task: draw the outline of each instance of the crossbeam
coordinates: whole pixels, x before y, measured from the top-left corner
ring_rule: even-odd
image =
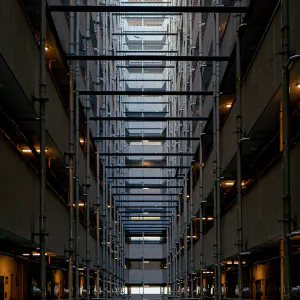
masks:
[[[143,5],[135,6],[121,6],[89,5],[90,6],[84,5],[71,6],[69,5],[53,5],[49,7],[50,11],[57,12],[97,12],[101,13],[116,12],[132,12],[145,13],[149,12],[160,13],[196,13],[244,13],[248,11],[247,7],[220,6],[141,6]]]
[[[146,32],[136,33],[132,32],[134,33],[114,33],[111,35],[120,36],[141,36],[139,35],[148,36],[168,36],[166,35],[174,36],[179,34],[177,33],[167,33],[169,32],[160,33],[154,32],[156,33],[150,33]],[[178,51],[174,51],[172,52],[176,52]],[[149,51],[144,51],[147,52]]]
[[[168,180],[174,179],[179,180],[184,178],[182,177],[145,177],[139,176],[141,177],[119,177],[121,176],[117,177],[111,176],[107,178],[110,179],[170,179]]]
[[[118,193],[114,193],[111,195],[116,196],[131,196],[129,197],[136,196],[178,196],[181,194],[177,193],[167,193],[169,194],[163,193],[138,193],[132,194]]]
[[[169,79],[120,79],[119,82],[168,82],[172,80]]]
[[[110,95],[131,96],[140,96],[144,95],[153,96],[177,95],[184,95],[182,96],[188,95],[192,95],[196,96],[200,95],[204,96],[213,95],[213,91],[157,91],[153,90],[149,91],[149,90],[144,91],[140,90],[136,91],[96,91],[97,90],[88,91],[80,90],[78,95]]]
[[[144,152],[138,153],[117,153],[111,152],[113,153],[99,153],[100,156],[176,156],[194,156],[194,154],[190,153],[162,153],[142,153]],[[117,178],[120,179],[120,177]],[[144,139],[146,139],[145,137]]]
[[[134,61],[165,61],[207,61],[211,62],[216,61],[229,61],[231,57],[227,56],[182,56],[152,55],[101,55],[97,56],[93,55],[66,55],[67,60],[82,60],[89,61],[93,60],[108,61],[128,61],[126,60]]]
[[[151,136],[147,136],[143,137],[133,136],[134,137],[129,136],[126,136],[122,137],[94,137],[93,140],[97,141],[110,140],[117,141],[121,140],[140,141],[144,140],[153,141],[160,141],[171,140],[175,141],[180,140],[199,140],[199,138],[197,137],[169,137],[157,136],[159,137]]]
[[[126,166],[122,165],[124,166],[105,166],[105,168],[110,169],[144,169],[190,169],[190,166],[165,166],[167,165],[159,166],[150,165],[144,166]]]
[[[167,200],[161,201],[163,200],[155,200],[157,201],[149,200],[127,200],[129,201],[123,200],[117,200],[113,202],[118,203],[132,203],[130,202],[137,203],[177,203],[178,201]]]
[[[124,66],[119,65],[115,67],[119,68],[134,69],[171,69],[175,67],[173,66],[147,66],[149,65],[143,66],[136,65]]]
[[[132,185],[114,185],[110,187],[115,188],[125,188],[136,189],[147,188],[158,189],[163,188],[161,189],[172,188],[181,188],[184,186],[165,186],[161,184],[140,184],[134,185],[134,184]]]
[[[160,116],[152,117],[144,117],[146,116],[141,117],[137,116],[127,117],[118,116],[120,117],[108,117],[104,116],[102,117],[98,116],[100,117],[91,117],[90,120],[93,121],[99,121],[97,120],[104,121],[126,121],[130,122],[135,121],[147,121],[151,122],[178,121],[205,121],[209,119],[206,117],[158,117]]]

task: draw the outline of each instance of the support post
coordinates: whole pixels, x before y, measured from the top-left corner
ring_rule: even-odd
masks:
[[[68,192],[69,202],[69,253],[68,286],[69,293],[68,296],[68,300],[73,300],[73,266],[74,244],[74,194],[73,192],[74,174],[74,114],[74,62],[70,60],[69,65],[69,188]],[[75,45],[74,36],[75,32],[74,30],[75,26],[74,17],[74,13],[70,11],[70,22],[69,33],[70,37],[69,42],[69,53],[74,55],[75,51]],[[70,5],[73,5],[73,0],[70,0]]]
[[[243,135],[242,124],[242,109],[241,86],[241,62],[240,35],[241,15],[237,15],[237,20],[236,43],[236,108],[236,124],[237,146],[237,182],[236,180],[237,188],[237,231],[238,273],[238,299],[241,300],[243,299],[242,291],[243,289],[243,267],[242,262],[243,242],[243,219],[242,196],[242,171],[241,167],[242,151],[242,145],[241,143]]]
[[[86,295],[86,299],[89,300],[90,296],[90,205],[89,201],[90,179],[90,122],[89,118],[90,110],[90,96],[87,95],[86,98],[85,109],[86,107],[86,179],[85,183],[86,205],[86,255],[85,259],[86,271],[86,289],[87,293]],[[90,45],[90,12],[87,12],[86,21],[86,53],[89,54]],[[91,83],[90,76],[90,63],[91,62],[87,61],[86,74],[86,86],[87,90],[90,90]],[[88,0],[87,3],[88,6]]]
[[[79,106],[80,108],[79,101],[80,101],[79,96],[78,89],[80,69],[79,61],[77,60],[75,63],[75,106],[75,300],[79,300],[79,217],[80,219],[79,212]],[[79,13],[76,13],[76,27],[75,25],[76,30],[75,37],[76,35],[75,49],[76,55],[79,54],[80,44],[80,39],[79,26],[80,22]],[[76,1],[78,5],[78,0]]]
[[[40,122],[40,202],[39,225],[39,233],[40,255],[40,277],[41,299],[46,300],[47,295],[46,292],[46,261],[45,257],[46,253],[45,236],[46,236],[45,225],[45,203],[46,181],[46,144],[45,146],[46,138],[45,118],[46,102],[46,56],[45,52],[46,42],[46,0],[40,0],[40,61],[39,100],[40,108],[39,106]]]
[[[291,206],[290,183],[290,122],[289,99],[289,80],[290,82],[288,64],[290,53],[290,35],[289,12],[289,0],[281,0],[281,16],[282,54],[282,118],[283,140],[283,154],[282,158],[283,168],[283,225],[284,251],[284,299],[286,300],[291,299],[290,293],[292,285],[291,280],[291,241],[288,235],[291,233]]]

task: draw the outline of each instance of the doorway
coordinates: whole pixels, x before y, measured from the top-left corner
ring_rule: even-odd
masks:
[[[0,300],[4,300],[4,276],[0,276]]]

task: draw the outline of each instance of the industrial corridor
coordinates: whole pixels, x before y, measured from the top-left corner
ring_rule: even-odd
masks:
[[[300,61],[300,0],[0,0],[0,300],[102,299],[123,300],[229,299],[276,300],[300,299]]]

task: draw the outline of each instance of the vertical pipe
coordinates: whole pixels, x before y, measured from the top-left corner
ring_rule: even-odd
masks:
[[[288,235],[291,231],[291,206],[290,183],[290,133],[289,129],[290,125],[289,102],[289,83],[290,79],[288,67],[288,62],[290,54],[290,35],[289,12],[289,0],[281,0],[281,23],[282,45],[281,54],[282,52],[282,113],[283,143],[283,197],[282,195],[283,203],[283,218],[284,252],[284,299],[290,299],[291,281],[291,242]]]
[[[89,118],[90,110],[90,96],[86,96],[86,105],[85,103],[86,109],[86,180],[85,184],[86,190],[86,255],[85,259],[86,265],[86,286],[87,294],[86,299],[89,300],[90,290],[90,205],[89,201],[90,177],[90,122]],[[86,54],[89,55],[90,31],[90,12],[87,12],[86,21]],[[90,91],[90,61],[87,61],[86,76],[86,89]],[[88,0],[87,3],[88,6]]]
[[[236,103],[237,107],[236,112],[236,123],[237,145],[237,214],[238,218],[237,223],[237,230],[238,264],[238,299],[242,300],[243,296],[242,294],[243,284],[243,268],[242,261],[243,241],[243,220],[242,197],[242,171],[241,166],[242,152],[242,147],[241,140],[243,135],[242,126],[242,109],[241,86],[241,56],[240,39],[239,30],[241,22],[241,15],[239,14],[237,18],[236,44]]]
[[[203,188],[203,141],[204,129],[203,122],[200,121],[200,127],[199,150],[199,165],[200,163],[199,170],[199,198],[200,202],[199,209],[199,232],[200,252],[199,250],[200,262],[199,266],[200,268],[200,299],[202,300],[204,299],[203,288],[203,270],[204,266],[203,253],[204,249],[203,248],[204,245],[203,240],[203,205],[204,201]],[[199,56],[203,55],[203,30],[202,17],[202,13],[200,13],[199,20]],[[200,74],[199,87],[200,90],[203,90],[203,70],[200,62],[199,70]],[[199,103],[199,115],[203,114],[202,113],[203,101],[203,96],[200,96]],[[199,0],[200,7],[204,5],[203,0]]]
[[[46,264],[45,257],[46,251],[45,238],[46,234],[45,229],[45,203],[46,181],[46,150],[45,146],[46,138],[45,117],[45,113],[46,107],[45,108],[46,96],[46,56],[45,52],[46,40],[46,0],[40,0],[40,17],[41,15],[40,24],[40,60],[39,101],[40,106],[39,110],[40,116],[40,210],[39,221],[40,263],[40,273],[41,295],[41,299],[46,300]]]
[[[75,299],[78,300],[79,298],[79,100],[80,102],[78,88],[80,67],[78,59],[75,66],[75,89],[76,93],[75,102],[75,222],[75,280]],[[75,33],[76,39],[76,55],[79,55],[80,30],[79,25],[80,24],[79,13],[76,13],[76,35]],[[79,1],[77,0],[77,5]]]
[[[74,62],[70,60],[69,65],[69,110],[70,114],[69,131],[70,129],[69,136],[69,195],[68,193],[69,199],[69,260],[68,281],[68,285],[69,293],[68,298],[69,300],[73,299],[73,265],[74,243],[74,198],[73,189],[74,177],[73,170],[74,140],[74,85],[73,87],[74,79]],[[70,12],[70,22],[69,33],[70,37],[69,44],[69,54],[74,56],[75,52],[74,29],[75,27],[74,16],[74,12]],[[73,0],[70,0],[70,6],[74,5]]]
[[[100,152],[99,142],[97,143],[96,164],[96,228],[97,232],[96,237],[96,291],[96,297],[99,298],[100,296],[100,161],[99,150]],[[101,38],[100,28],[101,14],[97,12],[97,50],[100,54],[100,36]],[[100,67],[101,69],[100,61],[97,61],[96,73],[97,91],[100,91]],[[100,137],[100,121],[97,119],[96,126],[97,137]],[[97,99],[97,115],[100,115],[100,97],[98,94]],[[100,0],[97,0],[97,6],[100,6]]]
[[[187,221],[187,217],[188,211],[187,213],[188,208],[187,201],[187,178],[185,178],[184,183],[184,194],[183,192],[184,198],[184,210],[183,208],[184,216],[184,233],[183,237],[184,241],[184,283],[184,294],[187,299],[188,296],[188,252],[188,243],[187,245],[188,237],[187,238],[188,234],[187,228],[188,226]]]
[[[216,61],[215,64],[215,132],[216,136],[215,141],[216,142],[215,147],[216,172],[215,177],[216,203],[216,214],[215,218],[216,234],[216,256],[216,284],[215,289],[216,293],[216,299],[220,300],[222,296],[221,289],[221,221],[220,186],[220,129],[220,66],[220,62]],[[220,34],[219,30],[220,26],[220,13],[215,13],[215,54],[217,57],[220,56]],[[216,7],[220,6],[220,0],[216,0]]]
[[[193,168],[191,163],[190,174],[190,180],[189,178],[190,186],[190,195],[189,199],[190,203],[190,237],[191,235],[190,244],[190,274],[191,290],[190,294],[193,299],[194,287],[194,278],[193,280],[194,272],[194,241],[193,214]],[[191,127],[191,131],[192,133],[192,129]]]

